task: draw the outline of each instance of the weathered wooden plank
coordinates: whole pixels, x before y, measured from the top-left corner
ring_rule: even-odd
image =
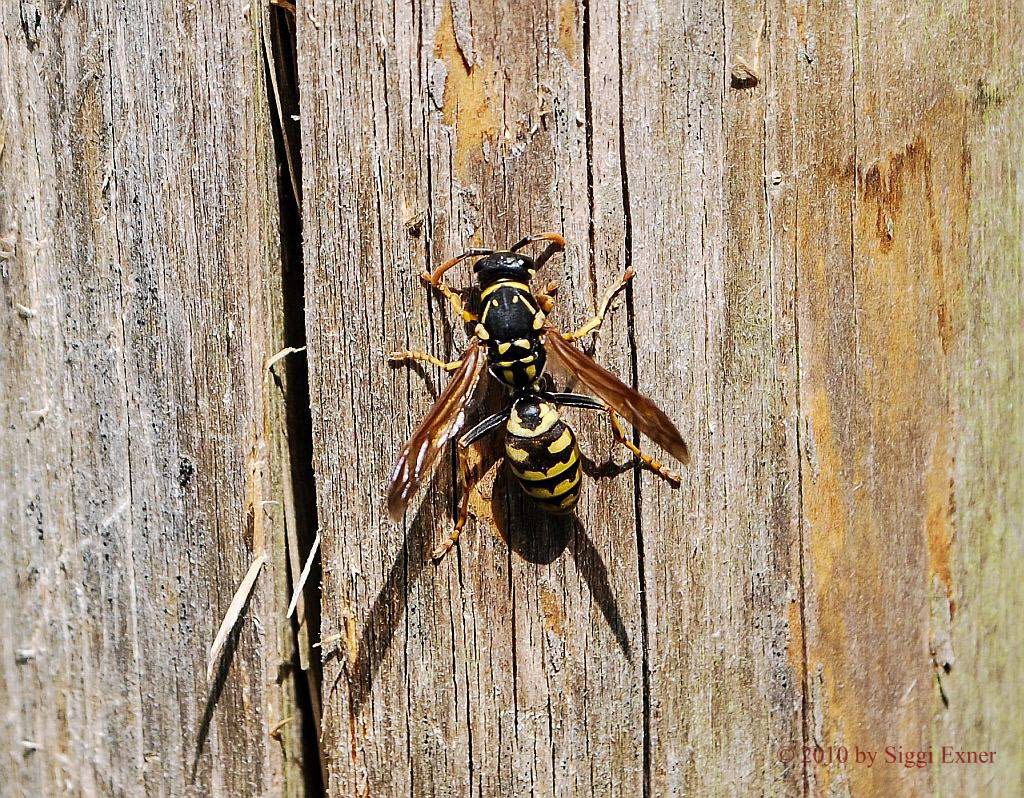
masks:
[[[994,556],[1020,564],[1011,531],[1020,518],[1021,487],[1009,464],[1021,454],[1019,391],[1019,201],[1014,164],[1022,135],[1015,95],[1020,66],[1013,25],[993,9],[967,16],[942,4],[906,15],[877,2],[825,8],[797,3],[441,3],[391,5],[315,3],[299,15],[309,339],[316,466],[324,541],[324,636],[341,635],[325,664],[325,742],[333,791],[426,794],[826,794],[979,789],[991,773],[804,764],[801,745],[922,746],[953,744],[1009,751],[996,780],[1008,787],[1021,777],[1015,720],[985,693],[982,681],[1006,679],[1019,635],[997,608],[1019,606],[1020,594]],[[502,479],[484,483],[460,549],[435,570],[425,557],[451,521],[450,474],[443,467],[400,529],[384,518],[380,495],[395,453],[444,381],[440,374],[388,370],[384,353],[418,345],[454,357],[465,338],[445,307],[417,283],[416,273],[473,243],[506,243],[528,231],[551,227],[565,231],[572,246],[548,271],[561,281],[559,322],[577,322],[624,267],[637,270],[632,290],[595,345],[598,358],[666,406],[694,446],[694,464],[676,493],[644,471],[592,481],[571,528],[537,516]],[[602,461],[612,450],[603,420],[579,417],[583,448]],[[1005,400],[998,408],[979,399],[979,385]],[[951,663],[963,640],[970,671]],[[1010,331],[1006,345],[993,342],[1000,324]]]
[[[206,6],[153,2],[127,5],[98,0],[84,3],[6,4],[0,15],[0,228],[3,232],[2,437],[0,441],[0,511],[3,541],[0,678],[4,794],[244,795],[301,791],[297,718],[270,737],[272,728],[293,714],[291,625],[283,622],[287,585],[280,487],[282,402],[263,364],[283,344],[276,172],[268,114],[259,8],[242,2]],[[253,559],[269,549],[270,557],[213,683],[206,680],[206,652],[236,587]]]
[[[929,558],[929,650],[947,707],[935,706],[932,746],[950,745],[961,751],[996,751],[996,766],[944,767],[936,781],[950,794],[1014,793],[1024,781],[1024,722],[1018,709],[1024,699],[1019,663],[1024,637],[1017,610],[1022,604],[1022,519],[1024,515],[1024,412],[1020,400],[1024,393],[1024,256],[1024,196],[1020,166],[1024,161],[1024,112],[1020,103],[1021,64],[1005,62],[1005,47],[1020,47],[1019,13],[990,21],[998,35],[985,37],[985,27],[978,30],[977,51],[990,66],[979,74],[965,109],[969,113],[967,124],[969,206],[956,240],[946,245],[964,250],[962,278],[947,269],[949,325],[956,335],[946,372],[950,432],[944,461],[929,470],[926,524]],[[944,207],[946,191],[937,187],[935,208]],[[945,178],[935,169],[932,184],[941,188]]]
[[[554,261],[548,274],[562,283],[560,319],[568,326],[584,319],[602,288],[623,269],[618,137],[616,22],[612,12],[588,29],[596,45],[584,60],[582,11],[570,2],[548,7],[522,3],[510,12],[522,23],[509,27],[504,9],[450,5],[396,11],[377,4],[318,7],[300,22],[299,43],[304,92],[307,247],[312,384],[325,547],[325,637],[352,616],[358,644],[325,671],[326,726],[335,788],[453,794],[540,791],[636,794],[642,779],[642,707],[635,537],[618,519],[633,516],[630,476],[590,485],[576,526],[538,518],[501,480],[476,507],[481,520],[470,528],[460,552],[437,569],[424,566],[424,556],[449,521],[448,478],[439,476],[404,538],[380,515],[381,488],[392,459],[429,399],[420,375],[388,372],[382,354],[419,344],[450,355],[466,340],[434,296],[429,305],[415,273],[462,248],[466,241],[508,243],[530,230],[563,229],[573,242],[565,259]],[[586,449],[600,461],[611,448],[605,421],[578,419]],[[625,348],[625,318],[610,324],[603,340]],[[349,377],[354,369],[383,391],[370,395]],[[586,99],[587,79],[601,83],[600,101]],[[595,222],[591,233],[588,178],[592,182]],[[511,535],[512,553],[495,532]],[[313,198],[340,197],[335,207]],[[590,256],[589,236],[600,242]]]
[[[634,156],[641,176],[651,158],[667,154],[701,170],[680,130],[636,131],[620,99],[620,74],[657,77],[644,60],[651,48],[640,32],[622,46],[616,8],[562,6],[543,13],[521,9],[521,26],[498,26],[490,6],[472,6],[472,46],[447,5],[421,12],[422,21],[397,20],[386,7],[317,8],[300,29],[301,74],[317,88],[303,95],[306,144],[306,198],[340,195],[341,214],[307,198],[307,263],[311,263],[309,312],[321,498],[336,528],[325,532],[327,635],[352,616],[359,644],[327,684],[349,697],[325,694],[334,787],[435,792],[494,789],[637,794],[649,778],[650,737],[657,738],[663,773],[696,740],[679,733],[679,719],[695,697],[681,695],[679,647],[687,642],[677,620],[692,613],[678,603],[685,572],[666,582],[664,571],[689,556],[690,538],[662,532],[690,524],[655,520],[657,559],[641,573],[637,551],[638,483],[686,517],[694,514],[669,493],[629,474],[590,485],[574,530],[541,520],[517,499],[502,509],[512,536],[512,553],[487,533],[488,517],[468,534],[462,557],[423,572],[424,549],[443,532],[448,501],[428,499],[402,549],[379,509],[380,486],[402,437],[425,406],[422,398],[404,429],[381,424],[417,395],[418,377],[402,392],[370,396],[348,378],[351,368],[367,369],[367,381],[395,384],[380,363],[364,355],[429,340],[415,271],[459,249],[470,232],[481,242],[508,241],[531,229],[558,226],[576,242],[567,255],[561,292],[566,320],[580,319],[609,281],[640,251],[638,285],[660,297],[696,275],[678,251],[661,179],[639,177],[643,243],[633,244],[622,163]],[[638,323],[643,386],[664,402],[677,377],[665,378],[658,349],[678,363],[677,339],[702,347],[707,319],[689,310],[704,303],[681,289],[671,306]],[[719,129],[724,88],[708,71],[694,80],[694,125]],[[608,324],[597,352],[613,368],[633,380],[626,313]],[[784,536],[772,544],[785,555],[769,565],[767,600],[786,605],[785,577],[792,563]],[[794,724],[795,689],[748,657],[748,665],[785,697],[771,696],[781,717]],[[720,691],[742,689],[755,726],[763,726],[761,687],[739,671]],[[423,208],[435,241],[411,242],[403,226],[408,208]],[[600,459],[611,449],[607,430],[580,419],[586,448]],[[653,632],[642,625],[640,578],[658,582]],[[648,635],[655,636],[659,660],[657,718],[651,721]],[[686,199],[701,200],[685,169],[667,170]],[[770,428],[772,455],[790,467],[783,432]],[[515,537],[521,524],[549,543],[538,553]],[[682,27],[673,18],[664,22],[665,49],[677,46]],[[764,380],[773,377],[772,338],[761,340]],[[763,630],[762,649],[776,643],[784,615]],[[735,573],[734,603],[745,603],[747,576]],[[373,30],[395,32],[395,49],[382,48]],[[693,417],[697,402],[683,413],[687,394],[671,405],[681,418]],[[658,134],[665,151],[631,143]],[[775,668],[788,670],[784,644],[774,650]],[[768,397],[782,413],[793,393]],[[778,476],[782,502],[794,481]],[[358,419],[352,428],[336,423],[344,413]],[[705,26],[720,19],[721,11],[706,10]],[[377,265],[341,271],[336,262]],[[770,738],[755,741],[763,763]],[[700,680],[710,665],[701,661],[691,679]],[[416,141],[417,125],[428,130],[428,143]],[[748,544],[740,537],[720,560]],[[549,113],[531,117],[537,99]],[[638,108],[658,110],[646,95]],[[703,279],[688,289],[703,297]],[[672,100],[687,99],[671,85]],[[368,544],[368,529],[382,535]],[[692,384],[704,393],[704,376]],[[777,550],[764,543],[765,559]]]
[[[780,746],[800,741],[800,681],[788,649],[799,590],[795,417],[794,279],[785,227],[793,212],[791,200],[770,186],[768,173],[788,168],[791,128],[766,126],[767,115],[780,115],[791,98],[778,79],[793,48],[762,3],[702,3],[687,8],[656,2],[639,4],[624,21],[624,123],[635,268],[650,279],[636,281],[634,321],[638,384],[649,387],[692,438],[695,458],[680,496],[645,478],[637,502],[638,535],[644,544],[643,586],[648,594],[650,725],[650,794],[798,794],[801,769],[786,767],[776,756]],[[762,76],[757,86],[734,86],[729,71],[744,63]]]
[[[1020,32],[1002,7],[963,9],[945,3],[904,13],[887,3],[857,3],[831,21],[807,13],[802,30],[806,47],[818,51],[799,76],[798,169],[819,192],[800,191],[798,244],[800,373],[809,739],[821,745],[856,745],[885,757],[886,745],[907,752],[941,750],[941,745],[1006,752],[1002,768],[905,767],[887,761],[870,768],[854,764],[809,769],[814,792],[1001,794],[1021,785],[1020,725],[996,706],[1021,694],[1019,680],[991,680],[984,671],[1013,673],[1020,640],[1016,625],[983,607],[1020,606],[1021,590],[997,570],[990,575],[1003,591],[994,601],[977,568],[1002,548],[1002,530],[1020,523],[1021,481],[1018,464],[1022,451],[1020,406],[987,407],[976,400],[978,384],[998,385],[1002,397],[1020,396],[1019,376],[1008,364],[1021,362],[1020,225],[985,222],[1020,217],[1016,176],[980,164],[1019,162],[1022,121],[1019,105],[988,118],[978,108],[979,87],[1016,85],[1021,62],[1004,56],[1020,47]],[[994,448],[974,444],[991,427],[1003,430]],[[1001,508],[987,517],[979,504]],[[958,661],[962,640],[967,662]]]

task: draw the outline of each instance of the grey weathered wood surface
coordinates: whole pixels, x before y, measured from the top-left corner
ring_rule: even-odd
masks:
[[[612,0],[300,3],[295,20],[301,102],[304,254],[312,436],[286,412],[302,394],[291,359],[267,373],[265,359],[296,340],[295,224],[277,182],[287,172],[273,146],[267,9],[250,4],[19,3],[0,10],[0,543],[0,776],[5,794],[278,795],[316,790],[303,685],[323,691],[322,751],[332,795],[1013,795],[1024,786],[1020,674],[1024,499],[1024,228],[1024,35],[1020,2],[898,4]],[[575,522],[541,518],[501,476],[483,480],[461,546],[436,569],[426,555],[451,522],[451,469],[444,463],[400,525],[386,519],[381,496],[394,455],[444,383],[441,373],[388,368],[384,353],[417,345],[453,357],[466,336],[416,274],[472,243],[502,244],[542,228],[562,230],[572,243],[545,271],[560,284],[557,323],[578,324],[625,267],[638,274],[593,346],[597,359],[654,397],[680,425],[695,455],[679,491],[626,466],[588,482]],[[779,759],[792,746],[941,748],[996,751],[993,766],[817,765]],[[322,529],[322,650],[284,618],[300,529],[316,516]],[[206,681],[206,652],[245,569],[264,551],[269,556],[217,679]],[[571,414],[590,458],[624,464],[603,419]],[[296,457],[312,446],[317,504]],[[322,654],[323,682],[298,670]]]
[[[119,3],[95,0],[81,3],[5,3],[0,14],[0,215],[2,274],[0,521],[0,775],[4,795],[209,795],[302,794],[297,719],[269,735],[278,723],[294,714],[291,629],[283,620],[286,592],[282,478],[281,392],[263,364],[283,344],[276,166],[264,78],[262,9],[248,4]],[[206,681],[206,652],[249,562],[266,550],[270,556],[216,678]]]
[[[1019,627],[1022,497],[1021,324],[1021,8],[933,3],[900,10],[882,3],[476,2],[389,4],[364,0],[300,6],[298,32],[304,139],[307,317],[325,579],[323,634],[343,637],[325,652],[324,731],[331,786],[339,794],[843,794],[1006,793],[1021,785]],[[423,558],[450,521],[449,475],[444,468],[401,526],[386,520],[379,499],[393,456],[442,383],[442,375],[389,370],[382,353],[419,344],[447,357],[460,351],[463,330],[417,282],[416,273],[473,243],[501,244],[549,227],[563,231],[573,243],[547,272],[561,282],[559,321],[572,325],[626,265],[638,271],[630,296],[601,334],[597,357],[659,400],[693,443],[694,465],[676,493],[643,472],[592,482],[570,528],[538,519],[517,499],[486,488],[459,551],[436,569]],[[786,764],[777,755],[788,744],[920,748],[945,745],[999,751],[998,766],[969,768]],[[604,422],[579,418],[586,450],[599,461],[612,454]]]

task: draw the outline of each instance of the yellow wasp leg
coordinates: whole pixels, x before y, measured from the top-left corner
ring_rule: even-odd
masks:
[[[678,473],[667,468],[658,461],[643,452],[627,438],[615,411],[609,408],[609,412],[614,436],[617,442],[623,445],[628,449],[649,469],[675,486],[679,485],[681,477]]]
[[[463,364],[463,360],[459,360],[447,362],[440,359],[428,353],[420,351],[397,351],[389,354],[387,359],[392,363],[400,363],[412,361],[426,362],[450,372],[456,370]]]
[[[448,301],[451,305],[455,313],[461,317],[463,321],[468,323],[475,322],[479,320],[477,315],[466,309],[459,295],[451,288],[439,277],[435,280],[433,276],[427,272],[423,272],[420,277],[424,282],[436,288]]]
[[[534,296],[545,315],[550,314],[554,306],[555,300],[553,294],[557,291],[558,285],[554,282],[549,282],[545,289],[541,294]]]
[[[597,314],[573,332],[561,334],[565,339],[571,341],[578,340],[599,329],[606,317],[611,302],[617,293],[625,287],[636,273],[631,269],[625,272],[620,280],[608,290]]]
[[[435,563],[439,562],[457,542],[465,525],[468,516],[470,492],[472,488],[469,476],[468,447],[461,445],[457,446],[459,479],[462,493],[456,519],[451,534],[433,549],[431,556]]]
[[[466,322],[477,322],[479,317],[465,309],[460,297],[443,280],[443,274],[466,258],[493,254],[493,250],[476,248],[467,251],[445,262],[432,272],[425,271],[421,273],[421,279],[429,285],[436,288],[444,295],[458,315]]]

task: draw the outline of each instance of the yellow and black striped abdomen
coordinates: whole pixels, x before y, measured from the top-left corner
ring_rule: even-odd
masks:
[[[575,435],[569,426],[558,420],[545,431],[528,437],[515,434],[511,424],[506,436],[505,450],[512,472],[528,495],[549,513],[562,514],[571,512],[579,500],[582,481],[582,473],[579,451]]]

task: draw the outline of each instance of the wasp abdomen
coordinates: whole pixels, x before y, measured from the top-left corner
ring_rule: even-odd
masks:
[[[527,494],[547,512],[555,514],[570,513],[577,503],[580,495],[582,473],[579,450],[576,437],[571,428],[561,421],[554,406],[547,402],[531,398],[518,400],[513,407],[507,427],[505,450],[512,472]]]

